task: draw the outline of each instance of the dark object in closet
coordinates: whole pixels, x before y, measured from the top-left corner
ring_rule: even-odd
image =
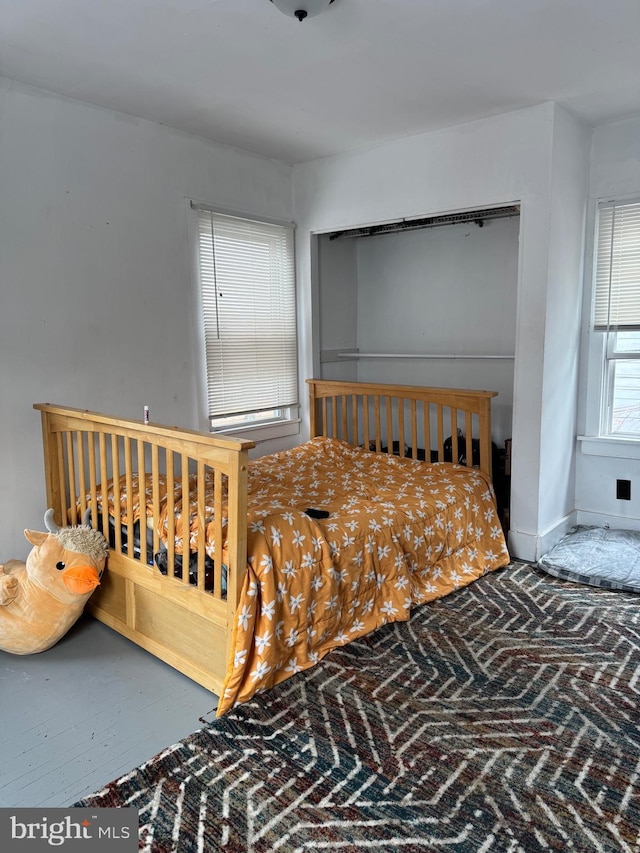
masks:
[[[496,497],[496,502],[501,522],[506,533],[509,528],[509,517],[511,484],[511,478],[507,468],[507,453],[505,449],[500,450],[493,444],[492,469],[494,490]]]
[[[399,456],[401,455],[400,450],[400,445],[399,441],[394,441],[392,444],[392,455]],[[368,447],[371,452],[376,452],[376,441],[370,441]],[[389,447],[386,445],[380,447],[380,452],[385,453],[389,453]],[[405,452],[404,455],[408,455],[407,451],[407,447],[405,444],[404,449]]]
[[[405,456],[408,458],[414,458],[420,461],[426,461],[426,453],[424,448],[416,448],[416,453],[415,457],[414,457],[412,448],[408,447],[406,451]],[[437,458],[437,451],[430,451],[429,461],[433,463],[438,461]]]
[[[501,450],[492,441],[492,477],[498,511],[503,524],[509,509],[510,496],[510,478],[506,471],[507,454],[505,450]],[[458,430],[457,441],[457,464],[467,465],[466,437],[462,430]],[[442,461],[453,462],[453,441],[451,435],[443,443]],[[425,448],[417,448],[415,457],[412,448],[405,444],[403,455],[407,458],[415,458],[424,462],[427,457]],[[472,467],[480,467],[480,443],[478,439],[472,439]],[[429,461],[436,464],[439,460],[437,450],[429,450]],[[399,441],[393,441],[392,446],[392,455],[401,456]],[[369,450],[376,451],[376,442],[369,442]],[[381,447],[381,452],[388,453],[390,448],[386,445]]]
[[[466,438],[462,430],[458,430],[457,435],[457,460],[458,464],[467,465]],[[453,462],[453,445],[452,436],[450,436],[444,441],[443,450],[444,461],[449,462]],[[478,439],[472,439],[472,467],[476,467],[480,465],[480,443]]]
[[[508,513],[510,498],[510,478],[506,473],[506,451],[498,448],[496,444],[492,441],[492,478],[497,506],[501,521],[504,525],[506,516],[505,511]],[[467,465],[466,452],[466,436],[458,429],[458,463]],[[472,439],[472,467],[478,467],[480,463],[479,439]],[[452,437],[450,436],[444,441],[443,452],[444,461],[452,462]],[[437,452],[432,451],[432,461],[437,461]]]

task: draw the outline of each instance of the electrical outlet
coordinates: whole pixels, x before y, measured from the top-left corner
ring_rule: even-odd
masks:
[[[616,498],[619,500],[631,500],[631,481],[623,479],[617,479],[616,484]]]

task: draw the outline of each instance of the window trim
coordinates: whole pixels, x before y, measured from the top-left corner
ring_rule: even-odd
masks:
[[[617,363],[622,362],[640,360],[640,346],[637,350],[627,351],[622,351],[616,348],[617,340],[617,332],[603,333],[605,337],[603,360],[602,397],[601,423],[600,434],[607,438],[618,438],[636,441],[640,441],[640,433],[626,432],[619,430],[614,431],[612,425],[614,410],[614,394]]]
[[[208,430],[212,434],[228,435],[251,439],[257,442],[265,441],[299,434],[301,418],[292,415],[292,410],[289,410],[289,416],[277,421],[273,421],[249,424],[215,428]],[[294,408],[299,409],[299,405]]]
[[[630,291],[625,285],[629,275],[628,256],[622,255],[625,232],[634,241],[625,248],[640,246],[640,198],[629,198],[624,200],[607,200],[598,203],[595,233],[593,308],[592,322],[594,331],[604,334],[601,391],[601,400],[599,434],[607,438],[617,437],[640,441],[640,435],[628,432],[614,430],[614,409],[617,368],[620,362],[640,357],[640,349],[632,353],[621,351],[618,346],[618,334],[634,327],[627,324],[634,323],[638,307],[639,290],[636,286],[635,273],[632,279],[633,287]],[[604,211],[608,213],[606,235],[610,229],[610,235],[605,244],[602,258],[600,251],[600,228]],[[623,307],[632,294],[635,294],[631,315],[624,306],[621,313],[618,307],[621,294]],[[624,212],[633,208],[631,232],[626,230]],[[621,209],[621,226],[616,226],[616,212]],[[600,277],[600,261],[604,261],[604,282]],[[615,326],[611,326],[611,310],[617,321]],[[622,257],[622,268],[617,267]]]
[[[298,403],[284,408],[285,413],[281,419],[260,421],[244,424],[240,423],[218,427],[212,426],[208,412],[208,385],[205,330],[202,320],[203,309],[202,292],[200,284],[198,210],[205,210],[217,214],[279,226],[291,228],[294,234],[294,276],[296,269],[295,244],[295,225],[292,221],[280,219],[238,209],[212,205],[202,200],[192,197],[186,199],[187,213],[187,231],[190,259],[192,287],[194,296],[192,315],[196,333],[194,337],[196,350],[198,411],[202,431],[212,434],[239,436],[257,443],[299,434],[301,421],[299,414],[301,403],[299,393],[300,386],[299,365],[296,378],[298,389]],[[296,284],[296,329],[297,349],[299,354],[299,327],[297,282]]]
[[[585,432],[577,436],[580,452],[587,455],[612,456],[631,459],[640,458],[640,438],[629,434],[620,435],[603,432],[611,399],[606,387],[608,354],[607,333],[595,329],[595,304],[599,213],[601,208],[640,202],[640,188],[632,192],[619,194],[615,197],[590,197],[587,215],[587,231],[585,239],[585,285],[583,299],[583,341],[581,409],[580,419]]]
[[[582,455],[628,459],[640,459],[640,440],[626,436],[625,437],[609,436],[600,435],[596,436],[588,435],[578,435],[577,440],[579,444]]]

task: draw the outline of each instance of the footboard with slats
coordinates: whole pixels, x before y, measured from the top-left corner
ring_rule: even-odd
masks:
[[[247,458],[253,442],[114,417],[89,411],[36,403],[42,419],[47,506],[53,507],[57,524],[77,524],[90,507],[93,525],[110,540],[110,553],[102,584],[87,605],[93,616],[220,696],[232,649],[233,628],[247,565]],[[461,439],[479,441],[479,466],[484,472],[491,473],[491,440],[490,407],[494,392],[313,380],[309,380],[311,434],[339,438],[378,452],[395,452],[415,458],[445,460],[445,439],[450,436],[450,458],[458,460]],[[187,503],[196,522],[193,537],[179,527],[178,502]],[[109,503],[120,508],[121,518],[114,523]],[[160,551],[166,564],[164,575],[156,561]],[[134,504],[135,484],[141,497],[138,510]],[[159,534],[161,513],[164,521],[162,543]]]
[[[101,586],[89,601],[88,609],[100,620],[217,694],[221,692],[230,648],[232,628],[246,566],[247,531],[246,514],[247,488],[247,458],[252,442],[127,420],[86,411],[37,403],[42,416],[47,502],[55,511],[55,521],[62,525],[79,523],[86,508],[91,508],[93,524],[111,542],[108,562]],[[197,533],[189,554],[188,535],[176,526],[174,480],[184,506],[197,507]],[[166,576],[155,566],[154,557],[161,549],[158,520],[162,507],[160,483],[166,482]],[[123,524],[110,522],[109,500],[123,511]],[[138,523],[134,528],[136,490],[147,507],[140,505]],[[213,518],[213,541],[204,541],[208,516]],[[210,560],[213,565],[209,584],[204,564]],[[198,571],[189,572],[190,559]],[[222,559],[223,539],[228,543]],[[181,566],[175,566],[180,553]]]

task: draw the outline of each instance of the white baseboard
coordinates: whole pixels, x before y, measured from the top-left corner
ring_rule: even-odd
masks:
[[[579,523],[577,513],[573,511],[544,532],[533,534],[510,529],[508,539],[509,551],[512,558],[531,562],[535,562],[546,553],[574,526]]]
[[[640,530],[640,518],[634,518],[610,515],[604,513],[600,513],[578,510],[577,513],[577,524],[588,526],[609,527],[615,529]]]
[[[536,560],[535,555],[537,537],[533,535],[524,533],[510,529],[508,535],[508,543],[509,553],[512,559],[517,559],[529,562],[533,562]]]

